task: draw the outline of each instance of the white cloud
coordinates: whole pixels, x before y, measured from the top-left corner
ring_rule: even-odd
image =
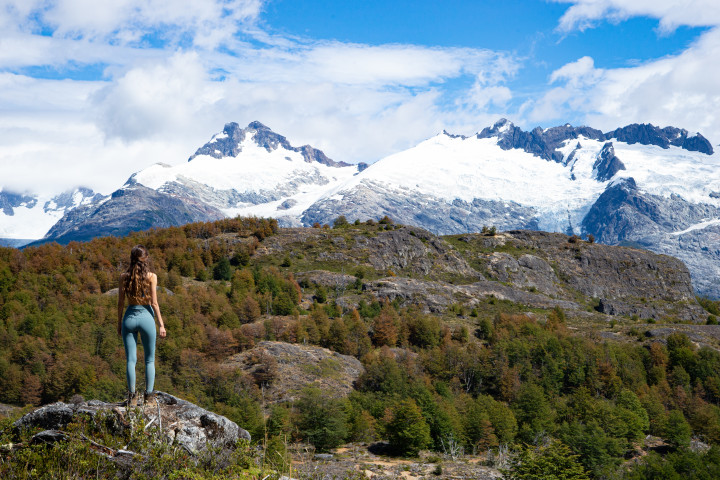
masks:
[[[181,135],[203,119],[203,110],[210,108],[222,98],[222,87],[210,80],[196,53],[177,53],[162,64],[143,65],[132,69],[106,87],[98,91],[92,98],[92,103],[98,110],[98,127],[110,138],[116,137],[128,141],[155,137],[159,135],[176,133]]]
[[[595,69],[594,65],[594,61],[590,56],[586,56],[567,64],[553,72],[550,77],[550,82],[553,83],[559,80],[566,80],[570,86],[576,86],[587,85],[595,82],[602,74],[602,70]]]
[[[559,28],[564,31],[581,30],[592,27],[602,20],[617,22],[638,16],[645,16],[656,18],[660,21],[660,28],[664,31],[671,31],[681,25],[694,26],[715,26],[720,25],[720,3],[716,0],[610,0],[553,0],[560,3],[571,3],[572,5],[560,19]]]
[[[187,34],[193,39],[193,45],[212,48],[230,39],[242,24],[252,24],[260,14],[263,4],[262,0],[195,0],[190,2],[183,0],[56,0],[52,2],[45,0],[3,0],[0,5],[0,24],[14,30],[33,32],[50,29],[54,37],[130,43],[135,43],[148,34],[173,43],[181,42]]]
[[[232,38],[223,50],[144,48],[101,40],[88,34],[78,38],[57,34],[52,38],[17,30],[0,39],[6,45],[14,41],[16,54],[0,48],[0,67],[51,65],[59,71],[86,63],[107,64],[103,80],[90,82],[67,80],[41,80],[10,73],[0,75],[0,106],[0,170],[3,184],[22,190],[52,189],[56,191],[83,184],[107,193],[120,186],[130,174],[156,162],[181,163],[229,120],[243,124],[259,119],[298,145],[308,143],[322,149],[336,161],[372,161],[413,144],[444,129],[470,134],[498,117],[487,110],[501,107],[512,95],[502,83],[517,72],[518,64],[511,56],[481,49],[424,47],[412,45],[370,45],[324,42],[265,36],[268,42],[260,46]],[[445,82],[463,77],[477,80],[470,91],[458,92],[456,102],[448,101]],[[96,24],[82,26],[84,32],[107,32],[111,28],[99,20]],[[207,36],[198,29],[193,39]]]
[[[720,75],[720,30],[714,29],[703,35],[700,40],[679,55],[664,58],[633,67],[612,69],[595,69],[591,58],[585,57],[562,67],[551,74],[551,80],[559,85],[546,92],[540,99],[527,102],[522,113],[530,120],[546,122],[580,116],[587,124],[607,130],[632,123],[651,123],[661,126],[671,125],[701,132],[713,142],[720,140],[720,87],[716,80]]]

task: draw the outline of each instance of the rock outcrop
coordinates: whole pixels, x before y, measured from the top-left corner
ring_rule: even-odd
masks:
[[[358,289],[371,293],[378,299],[399,300],[402,305],[416,305],[429,312],[442,313],[455,303],[470,307],[492,298],[543,309],[557,307],[585,314],[588,309],[608,315],[636,316],[645,319],[704,322],[707,315],[697,303],[687,267],[675,258],[636,248],[608,246],[561,234],[535,231],[514,230],[493,235],[467,234],[442,238],[414,226],[382,229],[378,226],[346,229],[286,229],[262,242],[255,255],[287,256],[312,265],[324,264],[338,268],[335,272],[313,268],[297,276],[304,286],[320,285],[336,290],[338,304],[348,308],[358,303]]]
[[[267,403],[274,403],[294,400],[303,389],[310,386],[319,388],[332,396],[339,397],[347,396],[353,389],[353,384],[364,371],[362,364],[354,357],[337,353],[325,348],[313,346],[274,341],[262,341],[254,348],[229,357],[220,365],[224,369],[239,369],[262,383],[265,388],[265,398]]]
[[[191,452],[200,451],[209,446],[221,448],[233,446],[238,439],[250,439],[249,433],[227,418],[204,409],[192,403],[163,392],[157,392],[157,404],[135,408],[148,422],[153,422],[160,427],[161,432],[170,442],[174,442]],[[44,406],[25,415],[13,424],[15,430],[34,428],[41,428],[50,432],[61,430],[78,417],[85,416],[93,418],[100,414],[104,414],[115,417],[118,430],[128,423],[130,414],[127,408],[113,403],[108,403],[96,400],[71,403],[58,402]]]

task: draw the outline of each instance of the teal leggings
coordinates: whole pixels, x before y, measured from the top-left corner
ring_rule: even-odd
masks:
[[[127,364],[127,386],[129,391],[135,392],[136,377],[135,372],[137,357],[137,337],[139,331],[144,350],[145,366],[146,392],[152,392],[154,387],[155,371],[154,358],[155,354],[156,334],[153,308],[148,305],[131,305],[126,309],[122,323],[122,336],[125,348]]]

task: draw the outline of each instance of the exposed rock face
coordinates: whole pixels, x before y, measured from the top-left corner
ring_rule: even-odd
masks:
[[[720,225],[710,224],[703,228],[685,230],[708,219],[720,218],[720,209],[711,205],[691,203],[676,195],[667,198],[649,194],[640,190],[633,179],[629,178],[611,185],[598,199],[588,213],[583,222],[582,228],[601,242],[612,245],[631,245],[674,256],[684,261],[694,274],[693,279],[696,292],[717,297],[720,288]]]
[[[610,180],[619,170],[626,170],[625,166],[615,154],[612,142],[607,142],[603,147],[596,161],[593,166],[593,170],[595,173],[595,178],[600,182]]]
[[[615,138],[620,141],[630,144],[640,143],[644,145],[655,145],[666,149],[670,146],[677,146],[690,151],[698,151],[710,155],[714,154],[712,146],[708,140],[698,133],[692,136],[688,136],[688,130],[671,127],[660,128],[650,124],[632,124],[604,134],[608,139]]]
[[[535,277],[536,284],[556,285],[561,291],[555,294],[570,299],[573,290],[600,301],[599,311],[611,315],[637,315],[643,318],[672,318],[694,321],[703,321],[707,315],[696,302],[688,268],[678,259],[633,248],[614,247],[580,241],[571,244],[566,236],[542,232],[512,231],[497,237],[468,236],[470,241],[489,241],[501,243],[506,248],[511,246],[521,251],[531,249],[538,260],[532,260],[533,268],[529,269]],[[506,278],[510,279],[528,277],[527,267],[522,267],[522,263],[528,264],[528,255],[520,255],[518,263],[519,271]],[[543,263],[552,265],[552,273],[543,267]],[[492,258],[489,262],[489,271],[493,271]]]
[[[338,288],[345,288],[352,284],[356,281],[356,277],[352,275],[342,274],[320,270],[314,270],[296,274],[296,278],[300,283],[304,282],[309,284],[320,285],[325,287]]]
[[[606,138],[601,131],[588,127],[573,127],[568,124],[544,130],[538,127],[529,132],[524,131],[505,119],[501,119],[491,127],[487,127],[477,134],[477,138],[486,138],[499,136],[498,145],[505,150],[520,149],[547,160],[558,162],[563,162],[563,154],[556,150],[565,140],[577,138],[581,136],[602,141]]]
[[[285,137],[274,132],[270,128],[257,121],[253,121],[246,128],[242,128],[235,122],[227,123],[223,130],[223,135],[217,137],[198,149],[188,160],[192,161],[197,155],[207,155],[215,158],[230,157],[236,157],[242,150],[241,142],[249,135],[253,135],[255,143],[270,152],[280,147],[293,151],[301,153],[306,162],[318,162],[325,165],[336,167],[351,166],[344,162],[336,162],[328,158],[323,152],[308,145],[300,147],[292,147]]]
[[[580,136],[601,141],[615,139],[630,144],[655,145],[664,148],[671,146],[677,146],[690,151],[698,151],[709,155],[713,154],[713,148],[709,141],[699,134],[688,136],[688,130],[671,127],[660,128],[650,124],[632,124],[607,133],[586,126],[574,127],[568,124],[543,130],[538,127],[529,132],[524,131],[505,119],[501,119],[491,127],[486,127],[477,135],[478,139],[499,136],[498,145],[505,150],[514,149],[520,149],[548,160],[559,162],[563,161],[563,154],[556,150],[564,142],[569,139],[574,139]]]
[[[400,278],[387,278],[367,283],[365,287],[379,298],[383,298],[393,301],[399,298],[404,305],[417,305],[429,312],[438,313],[445,312],[449,306],[455,303],[460,303],[472,308],[477,303],[490,297],[502,300],[507,300],[536,308],[549,308],[558,307],[569,310],[578,310],[582,307],[576,303],[571,301],[554,299],[544,295],[529,292],[519,288],[492,281],[482,281],[464,285],[454,285],[443,282],[418,280],[398,277]]]
[[[291,401],[306,387],[311,386],[317,387],[336,397],[347,396],[353,389],[353,384],[364,371],[362,364],[354,357],[343,355],[321,347],[272,341],[262,341],[254,348],[232,356],[223,362],[221,366],[230,369],[239,369],[259,379],[267,380],[266,399],[269,403]]]
[[[138,408],[147,421],[162,422],[162,432],[170,441],[174,441],[191,451],[199,451],[209,446],[218,447],[231,447],[239,438],[250,439],[249,433],[227,418],[206,410],[189,402],[163,392],[158,392],[157,396],[159,407],[150,405]],[[116,404],[102,402],[98,400],[91,400],[86,402],[70,403],[57,402],[40,408],[22,417],[13,424],[14,429],[41,428],[48,430],[59,430],[79,416],[88,416],[92,418],[101,413],[117,417],[118,429],[126,423],[127,409]],[[158,419],[158,410],[162,418]]]
[[[111,235],[122,236],[134,231],[182,225],[190,222],[217,220],[226,217],[220,211],[202,202],[191,199],[174,197],[140,185],[137,185],[115,191],[109,199],[71,210],[47,233],[46,238],[61,243],[66,243],[73,240],[85,240],[99,236]]]
[[[480,274],[471,268],[463,258],[442,239],[422,229],[414,227],[403,226],[399,228],[363,233],[357,230],[347,230],[347,235],[341,230],[307,229],[286,229],[267,239],[256,249],[256,255],[279,253],[300,253],[312,260],[321,261],[343,262],[352,265],[370,267],[380,272],[387,273],[390,269],[396,274],[429,276],[435,278],[448,274],[479,278]],[[354,274],[353,270],[345,274]],[[346,278],[342,283],[350,280]]]
[[[475,199],[471,202],[456,199],[451,203],[420,192],[389,189],[386,185],[365,180],[350,191],[344,193],[341,198],[327,197],[315,203],[303,213],[301,220],[304,225],[331,223],[339,215],[345,215],[349,220],[358,219],[379,218],[386,215],[399,223],[418,226],[438,234],[449,234],[479,231],[485,226],[493,225],[502,230],[513,228],[538,229],[539,225],[536,210],[513,202]]]
[[[509,301],[537,308],[560,308],[582,312],[594,308],[601,313],[645,318],[705,321],[706,315],[696,301],[687,267],[677,259],[644,250],[590,243],[560,234],[532,231],[508,231],[496,235],[468,234],[446,238],[437,237],[418,228],[403,227],[389,230],[359,229],[297,229],[285,230],[263,241],[257,250],[256,255],[277,254],[293,256],[303,253],[304,261],[317,262],[331,261],[361,269],[371,269],[383,278],[372,280],[360,279],[364,290],[378,298],[399,299],[403,305],[418,305],[427,311],[443,312],[456,302],[469,307],[492,298]],[[358,281],[354,270],[341,273],[313,270],[298,276],[299,280],[336,289],[340,297],[338,303],[348,307],[358,303],[353,291],[345,292],[349,285]],[[578,292],[587,300],[578,300]]]

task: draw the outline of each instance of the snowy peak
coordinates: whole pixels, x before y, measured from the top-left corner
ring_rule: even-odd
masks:
[[[78,206],[87,204],[103,199],[103,195],[99,194],[88,188],[84,187],[79,187],[77,188],[63,193],[54,197],[50,200],[44,203],[43,208],[45,212],[61,210],[63,211],[74,208]]]
[[[242,152],[245,141],[251,141],[257,146],[263,148],[269,153],[279,149],[301,153],[305,161],[309,163],[317,162],[332,167],[345,167],[351,165],[344,162],[336,162],[329,158],[321,151],[309,145],[298,147],[293,147],[284,136],[276,133],[265,125],[258,121],[252,121],[246,128],[242,128],[235,122],[227,123],[221,133],[214,135],[210,141],[196,151],[187,161],[191,161],[198,156],[204,155],[219,159],[226,157],[236,157]]]
[[[32,208],[36,205],[37,201],[36,197],[0,190],[0,209],[4,215],[11,216],[15,215],[15,208],[22,207]]]
[[[10,244],[14,246],[20,246],[30,241],[41,237],[67,212],[83,205],[101,201],[104,197],[85,187],[80,187],[52,197],[50,195],[22,194],[2,189],[0,193],[0,244]],[[14,243],[7,243],[10,238],[18,241]]]

